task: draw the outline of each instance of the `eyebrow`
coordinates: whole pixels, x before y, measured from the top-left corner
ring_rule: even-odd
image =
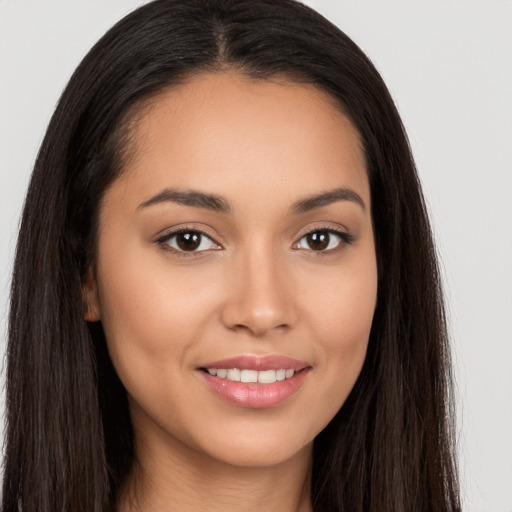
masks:
[[[230,213],[232,209],[228,202],[224,199],[216,195],[203,193],[198,191],[181,191],[167,187],[166,189],[144,202],[137,209],[142,209],[154,205],[166,202],[172,202],[183,205],[207,209],[213,211],[223,213]]]
[[[297,202],[291,207],[291,211],[295,213],[304,213],[319,207],[325,206],[338,201],[348,201],[356,203],[364,210],[366,210],[366,206],[361,196],[351,189],[345,188],[336,188],[322,193],[311,196]]]
[[[187,206],[202,208],[221,213],[231,213],[233,210],[229,202],[220,196],[215,195],[192,190],[190,191],[182,191],[170,188],[167,188],[139,205],[138,209],[143,209],[148,207],[166,202],[171,202]],[[365,204],[362,198],[353,190],[346,188],[337,188],[318,194],[314,195],[298,201],[292,205],[291,212],[297,214],[308,212],[308,211],[340,201],[349,201],[358,204],[363,210],[367,210]]]

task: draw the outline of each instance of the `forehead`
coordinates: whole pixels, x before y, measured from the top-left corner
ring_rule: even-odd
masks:
[[[206,188],[209,193],[221,195],[236,195],[239,191],[262,192],[263,199],[267,190],[282,190],[289,198],[339,186],[352,186],[369,204],[369,189],[363,150],[358,132],[331,97],[313,85],[294,82],[280,78],[270,79],[251,79],[234,72],[196,75],[179,85],[171,87],[149,100],[140,110],[133,125],[130,152],[132,156],[123,170],[119,185],[133,185],[140,195],[151,196],[158,188],[170,187],[188,189]]]

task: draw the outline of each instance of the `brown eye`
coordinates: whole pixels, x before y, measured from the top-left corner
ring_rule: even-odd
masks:
[[[162,245],[167,246],[177,252],[200,252],[215,249],[220,249],[220,246],[215,243],[210,237],[199,231],[189,230],[191,231],[181,231],[170,235],[158,242],[162,244]]]
[[[201,240],[202,235],[196,232],[187,232],[185,233],[179,233],[176,237],[176,243],[179,248],[184,251],[194,251],[200,246]]]
[[[318,232],[309,233],[306,237],[306,241],[308,245],[312,250],[316,251],[320,251],[324,250],[329,246],[330,238],[330,233],[326,231],[316,231]]]
[[[293,248],[310,250],[316,252],[327,252],[339,248],[344,245],[352,243],[353,239],[353,236],[347,233],[326,229],[318,229],[320,230],[312,231],[304,235]]]

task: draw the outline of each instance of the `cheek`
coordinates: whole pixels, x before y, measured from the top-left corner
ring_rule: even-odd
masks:
[[[370,251],[369,256],[347,266],[324,280],[322,293],[317,292],[311,298],[311,302],[314,306],[314,322],[314,335],[321,348],[317,368],[325,373],[318,377],[323,383],[322,388],[328,400],[319,400],[319,404],[327,424],[342,406],[356,382],[364,363],[376,303],[377,289],[377,272],[375,259]]]
[[[136,240],[122,243],[123,251],[114,244],[104,243],[97,272],[101,307],[103,320],[113,328],[132,332],[137,336],[144,336],[149,332],[160,332],[164,325],[179,329],[181,324],[195,319],[199,307],[208,303],[210,297],[209,282],[211,270],[206,266],[196,266],[192,272],[185,270],[174,262],[170,262],[163,251],[149,246],[145,242]]]
[[[143,261],[138,250],[128,251],[121,255],[114,250],[104,250],[98,273],[102,320],[109,351],[114,367],[129,395],[132,413],[142,417],[146,414],[174,430],[184,430],[180,421],[186,417],[188,402],[183,396],[184,386],[190,386],[191,361],[196,361],[205,324],[214,312],[214,293],[208,283],[205,273],[198,265],[192,280],[190,274],[167,264],[166,258],[159,254],[154,259],[145,252]],[[161,410],[173,410],[182,411],[178,418],[168,418]]]
[[[315,276],[314,287],[310,287],[308,302],[315,325],[318,330],[318,338],[328,345],[328,351],[342,354],[347,351],[357,350],[361,346],[366,347],[376,304],[377,288],[377,267],[372,244],[367,250],[355,252],[349,255],[346,260],[336,268],[330,268],[321,272],[317,271]]]
[[[132,247],[124,247],[124,251],[105,244],[97,271],[102,321],[111,356],[120,376],[126,367],[135,380],[152,365],[157,373],[181,364],[201,328],[201,318],[210,306],[211,294],[202,277],[198,276],[193,280],[187,279],[184,272],[169,265],[164,257],[155,250],[155,256],[147,249],[136,244]]]

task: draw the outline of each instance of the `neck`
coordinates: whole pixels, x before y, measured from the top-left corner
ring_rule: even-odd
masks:
[[[119,496],[117,511],[122,512],[189,512],[203,510],[210,512],[259,512],[263,510],[270,512],[311,512],[311,486],[312,444],[305,447],[290,459],[276,465],[263,467],[233,466],[196,452],[192,449],[183,445],[175,446],[168,450],[162,450],[162,445],[155,449],[145,444],[144,449],[136,449],[137,461]]]

